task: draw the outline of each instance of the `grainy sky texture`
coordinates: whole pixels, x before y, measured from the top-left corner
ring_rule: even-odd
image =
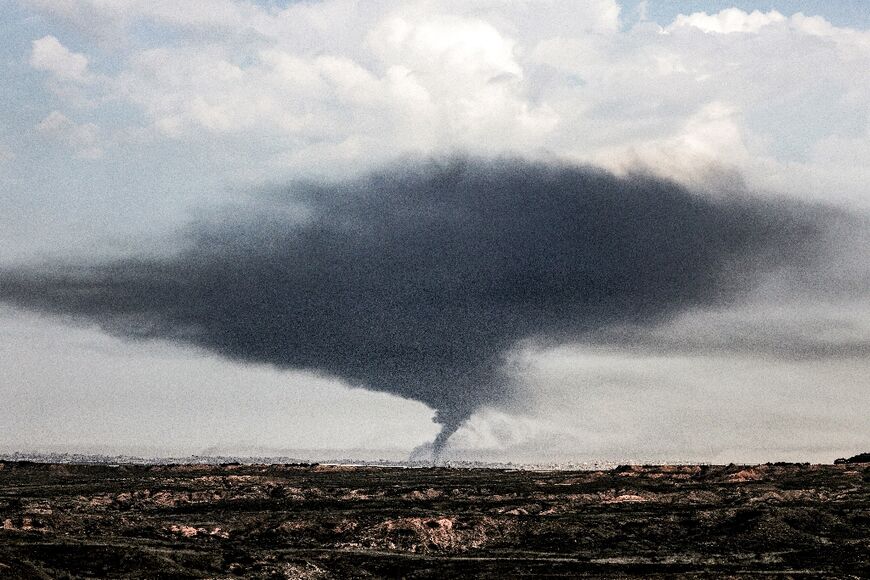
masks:
[[[114,0],[20,0],[0,7],[0,302],[0,422],[6,426],[2,450],[77,449],[151,453],[272,452],[310,448],[405,454],[439,432],[432,415],[455,429],[444,456],[531,460],[827,460],[867,446],[870,361],[870,173],[870,25],[862,3],[735,3],[573,1],[391,2],[146,2]]]

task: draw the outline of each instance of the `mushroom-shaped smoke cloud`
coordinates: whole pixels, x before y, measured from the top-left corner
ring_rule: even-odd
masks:
[[[116,335],[185,341],[235,360],[319,370],[359,386],[422,401],[437,410],[436,420],[444,426],[434,445],[436,454],[462,422],[481,406],[507,396],[511,388],[501,369],[504,354],[521,339],[574,340],[614,324],[651,325],[687,308],[721,302],[751,285],[758,272],[807,254],[816,237],[813,221],[799,205],[736,196],[730,200],[697,194],[670,182],[647,176],[620,177],[589,168],[512,159],[455,159],[394,166],[355,180],[333,183],[299,183],[280,194],[270,193],[189,229],[178,252],[161,258],[134,258],[84,266],[56,265],[0,273],[0,300],[26,308],[92,320]]]

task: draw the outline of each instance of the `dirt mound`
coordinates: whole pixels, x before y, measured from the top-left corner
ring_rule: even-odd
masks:
[[[485,517],[475,521],[462,520],[454,516],[430,517],[411,517],[388,519],[370,529],[367,534],[369,546],[418,553],[439,552],[463,552],[480,548],[496,539],[500,539],[506,530],[493,519]]]
[[[857,454],[849,458],[840,458],[834,461],[835,464],[845,464],[866,463],[870,463],[870,452]]]

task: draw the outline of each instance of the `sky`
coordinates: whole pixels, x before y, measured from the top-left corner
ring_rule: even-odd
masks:
[[[318,1],[6,0],[0,4],[0,393],[1,451],[57,450],[149,454],[317,452],[401,456],[428,450],[442,427],[443,457],[509,461],[828,461],[867,450],[870,373],[870,11],[864,2],[757,2],[504,0]]]

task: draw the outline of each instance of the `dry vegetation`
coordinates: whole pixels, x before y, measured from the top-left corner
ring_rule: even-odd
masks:
[[[870,464],[808,465],[621,467],[611,471],[545,472],[432,468],[420,469],[274,465],[168,465],[164,466],[47,464],[0,462],[0,577],[25,578],[212,578],[481,577],[552,576],[703,576],[756,577],[760,575],[870,577]]]

